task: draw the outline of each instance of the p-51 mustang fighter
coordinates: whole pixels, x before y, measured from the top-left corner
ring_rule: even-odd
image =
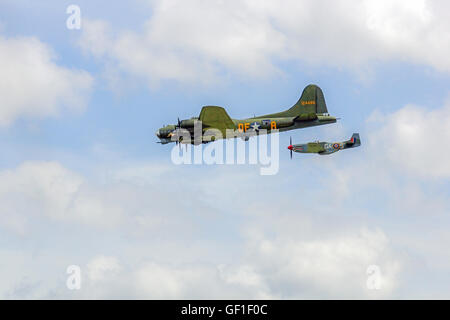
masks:
[[[168,125],[161,128],[156,131],[156,135],[160,140],[160,144],[166,144],[172,142],[192,144],[208,143],[217,139],[235,137],[237,136],[229,136],[229,131],[238,132],[243,139],[248,140],[250,134],[256,134],[265,133],[269,134],[274,130],[279,130],[280,132],[308,127],[334,123],[336,122],[336,118],[329,115],[322,90],[317,85],[308,85],[303,91],[301,96],[297,103],[289,109],[285,111],[239,120],[230,118],[224,108],[217,106],[206,106],[202,108],[199,117],[194,117],[190,119],[180,121],[175,125]],[[201,123],[200,138],[194,138],[194,128],[197,123]],[[180,134],[182,128],[189,133],[190,138]],[[209,129],[214,129],[221,134],[211,134]]]
[[[360,138],[359,133],[354,133],[351,138],[351,139],[346,141],[340,142],[328,143],[330,142],[320,142],[318,141],[305,144],[298,144],[292,145],[292,139],[290,139],[290,145],[287,147],[290,151],[290,155],[292,159],[292,152],[305,153],[317,153],[320,155],[326,155],[334,153],[340,150],[345,149],[357,147],[361,145],[361,141]]]

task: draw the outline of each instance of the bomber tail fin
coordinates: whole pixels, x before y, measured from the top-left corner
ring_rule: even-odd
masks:
[[[294,117],[300,120],[312,120],[317,119],[317,114],[328,114],[328,112],[323,93],[321,89],[317,85],[311,84],[305,87],[299,100],[288,110],[272,114],[265,115],[260,117]]]
[[[285,112],[289,115],[286,116],[298,116],[308,114],[327,114],[328,112],[322,89],[316,85],[312,84],[306,87],[303,91],[301,96],[297,103]]]

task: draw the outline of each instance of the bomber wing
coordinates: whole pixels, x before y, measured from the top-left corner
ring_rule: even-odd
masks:
[[[210,128],[214,128],[220,130],[222,133],[223,137],[225,137],[226,129],[231,129],[235,130],[235,125],[234,123],[227,113],[224,108],[217,106],[206,106],[202,108],[199,116],[199,120],[202,121],[203,127]]]

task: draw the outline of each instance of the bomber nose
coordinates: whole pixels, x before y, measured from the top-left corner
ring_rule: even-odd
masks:
[[[291,146],[290,144],[287,148],[290,150],[294,149],[293,148],[292,144]]]

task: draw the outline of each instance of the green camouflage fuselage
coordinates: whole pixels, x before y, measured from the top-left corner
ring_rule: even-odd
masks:
[[[239,136],[246,140],[252,135],[265,134],[269,134],[275,130],[282,132],[292,130],[321,125],[328,124],[336,122],[336,118],[329,115],[326,106],[322,91],[317,85],[308,85],[303,91],[301,96],[297,103],[289,109],[281,112],[243,119],[233,119],[229,117],[224,108],[217,106],[207,106],[203,107],[198,117],[194,117],[190,119],[179,121],[177,125],[169,125],[161,128],[155,133],[162,144],[173,142],[190,143],[205,143],[219,139],[230,138]],[[194,135],[197,131],[201,134],[200,139],[194,139]]]
[[[345,141],[341,142],[318,142],[320,141],[305,143],[307,144],[297,144],[291,145],[287,148],[293,152],[304,153],[316,153],[322,155],[326,155],[334,153],[340,150],[357,147],[360,146],[361,142],[360,137],[358,133],[354,133],[350,140]]]
[[[317,118],[313,119],[303,120],[294,119],[297,117],[276,117],[264,116],[253,118],[241,119],[243,120],[232,119],[238,130],[242,127],[244,131],[253,130],[252,126],[256,123],[259,127],[259,129],[266,129],[267,133],[271,133],[272,130],[276,129],[282,132],[297,129],[321,125],[332,123],[336,123],[336,118],[329,115],[325,115],[317,114]]]

